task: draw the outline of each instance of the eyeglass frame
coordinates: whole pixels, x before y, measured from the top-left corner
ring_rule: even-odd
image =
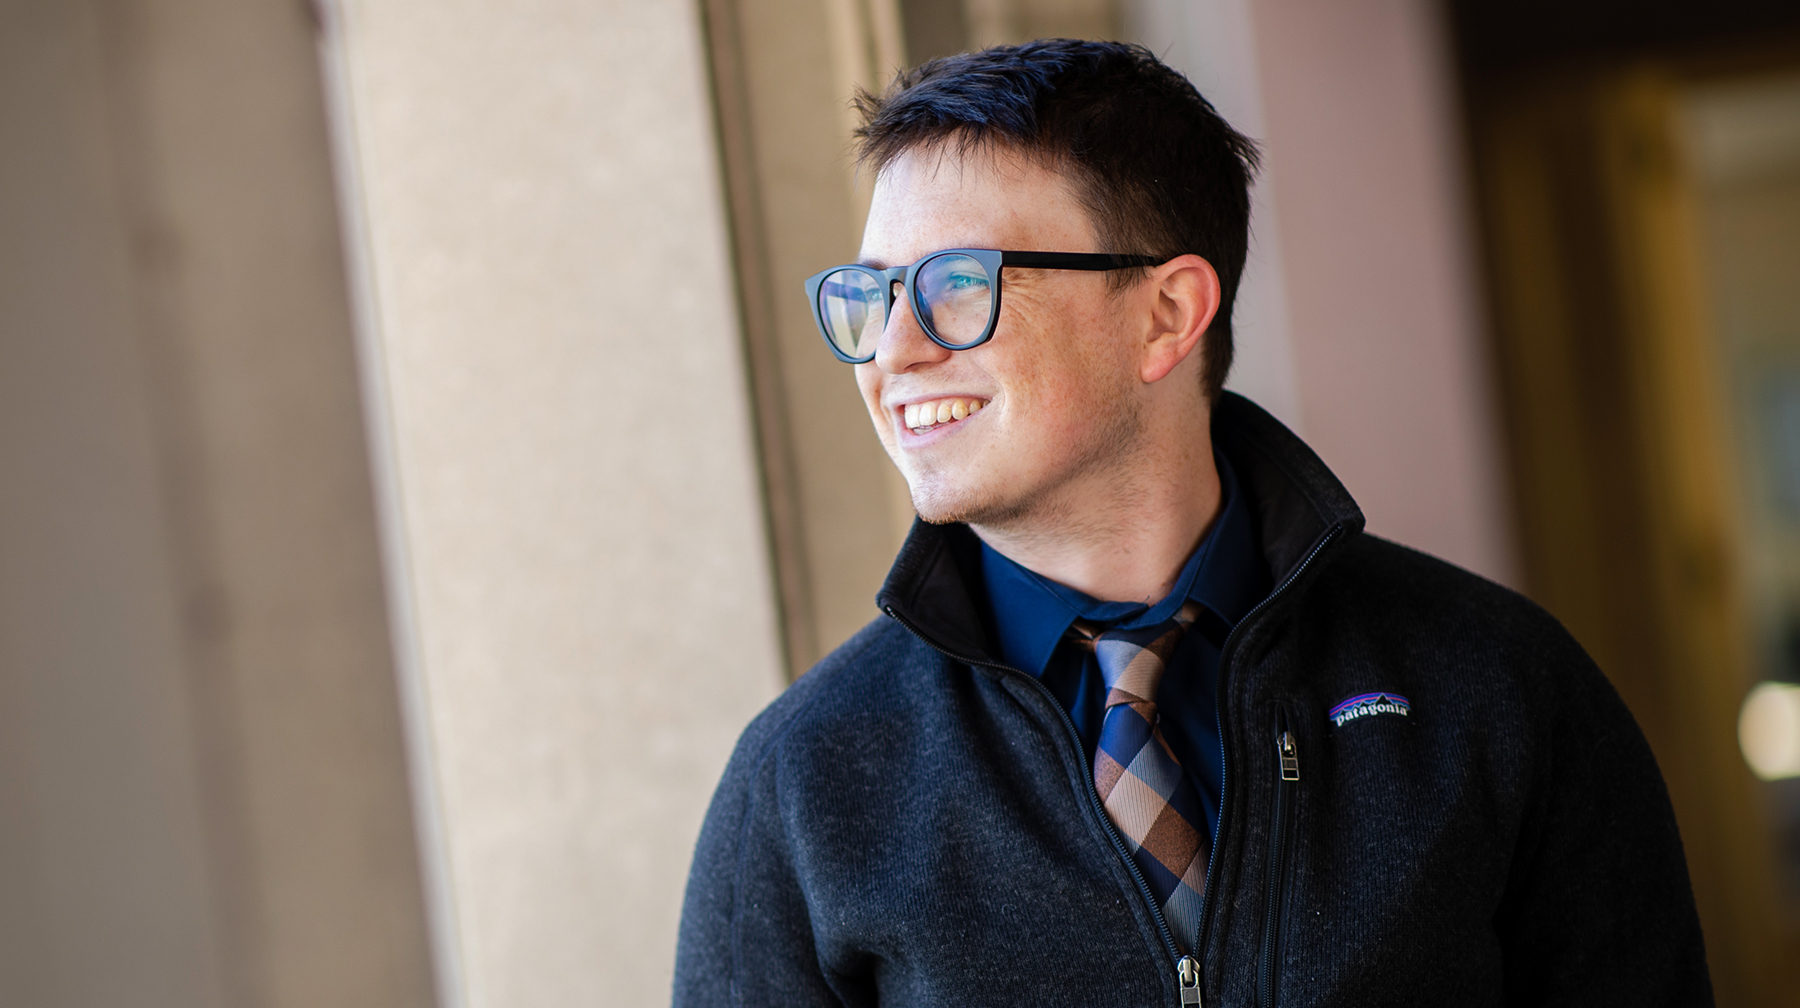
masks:
[[[831,267],[806,279],[805,285],[816,327],[834,356],[847,364],[870,363],[877,353],[859,358],[845,354],[831,337],[819,296],[825,278],[842,271],[853,270],[871,277],[887,294],[886,314],[889,320],[896,300],[893,283],[900,281],[920,328],[936,345],[952,351],[971,349],[992,339],[1000,314],[1002,289],[1001,268],[1009,267],[1099,272],[1160,265],[1166,261],[1165,257],[1103,253],[1079,253],[952,248],[934,251],[908,265],[884,269],[855,263]],[[970,341],[957,344],[942,338],[928,322],[914,282],[918,269],[934,259],[955,254],[974,259],[994,279],[989,318],[980,336]]]

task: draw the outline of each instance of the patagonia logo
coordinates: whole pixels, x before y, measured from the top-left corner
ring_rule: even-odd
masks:
[[[1329,710],[1328,716],[1336,726],[1340,727],[1351,721],[1365,716],[1381,714],[1395,714],[1409,717],[1410,703],[1408,699],[1398,694],[1389,692],[1374,692],[1353,696],[1340,702]]]

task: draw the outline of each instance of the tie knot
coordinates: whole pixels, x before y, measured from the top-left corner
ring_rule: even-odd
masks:
[[[1174,617],[1157,625],[1129,630],[1103,630],[1079,620],[1072,626],[1070,636],[1094,650],[1104,682],[1109,690],[1106,705],[1137,702],[1154,703],[1157,689],[1169,658],[1184,633],[1197,617],[1202,607],[1189,600]]]

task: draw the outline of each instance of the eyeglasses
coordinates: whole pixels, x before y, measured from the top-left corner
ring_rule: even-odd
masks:
[[[949,249],[932,253],[907,266],[882,269],[855,264],[830,268],[807,279],[806,288],[817,326],[836,358],[850,364],[871,362],[900,288],[908,293],[915,318],[926,335],[940,346],[953,351],[975,347],[991,339],[1000,314],[1002,267],[1102,271],[1158,265],[1164,260],[1151,256],[972,249]]]

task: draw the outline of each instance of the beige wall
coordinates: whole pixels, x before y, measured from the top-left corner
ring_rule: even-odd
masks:
[[[47,1006],[120,1004],[218,1006],[225,1004],[213,881],[206,870],[203,799],[189,726],[179,611],[164,531],[146,376],[133,338],[129,259],[113,195],[96,24],[84,5],[0,4],[0,284],[0,986],[15,1003]]]
[[[396,592],[412,606],[426,786],[434,789],[451,920],[440,956],[452,963],[462,1001],[475,1008],[653,1004],[667,999],[681,891],[703,809],[739,730],[781,685],[780,654],[698,7],[690,3],[557,0],[498,5],[457,0],[346,0],[336,14],[348,142],[369,266],[371,337],[391,434],[381,453],[395,471],[395,535],[409,558]]]
[[[1041,38],[1069,37],[1078,38],[1113,38],[1119,31],[1117,4],[1112,0],[965,0],[967,37],[972,48],[1015,43]]]
[[[1355,494],[1375,531],[1507,583],[1517,583],[1513,539],[1496,429],[1487,342],[1480,318],[1463,148],[1447,39],[1436,5],[1425,0],[1273,0],[1253,6],[1271,185],[1280,196],[1280,240],[1304,435]]]
[[[311,24],[302,5],[260,0],[132,0],[110,3],[0,1],[0,1002],[38,1006],[423,1006],[433,999],[352,346]]]
[[[873,599],[913,516],[905,486],[878,443],[848,366],[837,361],[822,344],[802,291],[803,279],[818,270],[855,259],[871,184],[852,159],[850,96],[856,87],[879,88],[905,59],[897,33],[898,11],[892,0],[710,0],[706,5],[731,211],[736,266],[751,360],[782,599],[789,671],[796,676],[878,614]]]

